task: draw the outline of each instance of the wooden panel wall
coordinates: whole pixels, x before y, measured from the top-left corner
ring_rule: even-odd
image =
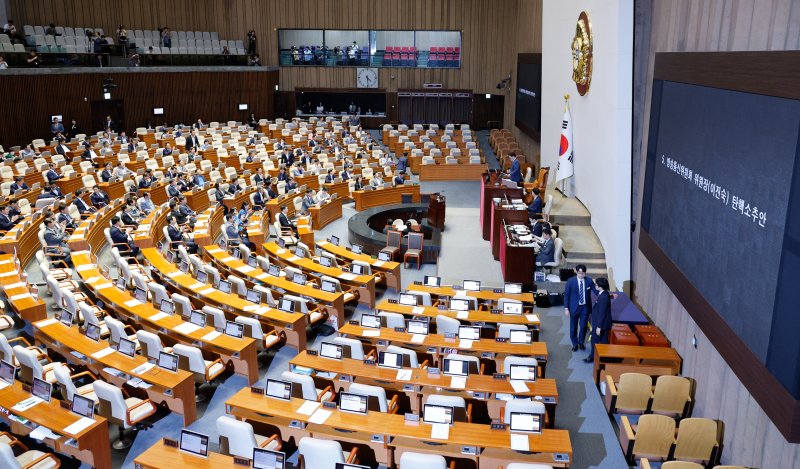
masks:
[[[637,52],[634,83],[635,110],[634,129],[634,217],[639,218],[646,154],[652,78],[655,52],[670,52],[760,50],[795,50],[800,48],[800,2],[783,0],[687,0],[666,2],[646,0],[637,2],[636,25],[646,31],[636,36],[645,46],[641,52]],[[684,359],[683,373],[698,380],[695,412],[697,416],[723,419],[726,426],[723,462],[761,468],[800,467],[800,451],[797,444],[788,444],[714,348],[639,250],[634,247],[632,272],[635,286],[635,298],[656,324],[664,330]],[[697,337],[699,345],[696,349],[691,344],[693,335]],[[638,239],[634,239],[632,246],[638,246]]]
[[[258,51],[265,65],[278,65],[277,28],[462,30],[462,69],[380,69],[380,87],[394,92],[398,88],[416,88],[427,82],[443,83],[446,88],[470,89],[477,93],[487,93],[512,70],[516,55],[517,32],[521,27],[529,34],[538,29],[532,14],[530,22],[520,23],[517,18],[518,4],[541,3],[541,0],[345,0],[329,1],[307,0],[194,0],[111,2],[103,0],[11,0],[11,13],[17,24],[47,24],[54,22],[67,26],[84,26],[103,27],[107,34],[123,22],[127,29],[156,29],[164,25],[174,30],[218,31],[221,39],[246,39],[247,30],[255,29],[258,39]],[[280,82],[281,89],[289,90],[299,87],[326,87],[345,88],[355,86],[355,68],[330,69],[311,67],[310,68],[282,68]]]
[[[102,99],[102,84],[105,77],[111,76],[119,87],[112,94],[112,98],[124,100],[125,125],[129,130],[142,125],[149,119],[156,125],[165,121],[190,124],[200,117],[205,121],[247,120],[248,111],[238,111],[238,103],[247,103],[253,113],[260,117],[270,117],[273,109],[274,87],[278,80],[278,71],[242,72],[112,73],[91,73],[44,75],[10,75],[2,78],[2,88],[14,92],[4,92],[4,111],[0,121],[0,142],[7,146],[49,136],[49,115],[61,114],[67,122],[74,117],[85,133],[94,133],[102,128],[102,122],[91,122],[91,101]],[[165,116],[152,116],[153,107],[164,107]]]

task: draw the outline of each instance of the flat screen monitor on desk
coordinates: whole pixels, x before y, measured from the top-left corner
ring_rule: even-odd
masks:
[[[258,261],[256,255],[252,254],[248,257],[247,261],[247,265],[252,268],[257,268],[258,266]]]
[[[231,293],[231,284],[229,281],[220,279],[219,284],[218,283],[218,288],[220,292],[228,294]]]
[[[135,289],[134,298],[137,300],[144,303],[147,302],[147,292],[143,289],[138,287]]]
[[[199,327],[205,327],[206,323],[206,313],[197,310],[193,310],[190,315],[190,323],[191,323]]]
[[[189,273],[190,271],[190,267],[189,263],[185,261],[181,261],[179,265],[179,270],[183,272],[184,273]]]
[[[480,281],[468,280],[464,280],[462,286],[463,290],[470,291],[480,291],[481,287],[481,283]]]
[[[335,246],[339,246],[340,241],[339,237],[335,236],[331,236],[329,240],[329,242]]]
[[[407,331],[409,334],[413,334],[428,335],[429,331],[429,324],[427,321],[417,320],[409,320],[407,324]]]
[[[509,342],[515,344],[530,344],[532,341],[532,332],[529,330],[511,330],[509,333]]]
[[[297,273],[296,272],[293,276],[292,281],[297,284],[300,285],[305,285],[306,283],[307,278],[305,274]]]
[[[522,303],[510,302],[506,301],[503,305],[503,314],[516,315],[521,315],[523,311],[523,307]]]
[[[130,357],[134,357],[136,350],[136,343],[133,341],[126,338],[120,338],[118,346],[118,351],[121,353]]]
[[[350,269],[353,274],[358,275],[363,275],[364,273],[364,268],[362,265],[353,263],[355,264],[351,264]]]
[[[443,361],[443,372],[445,375],[458,376],[468,376],[469,372],[469,368],[470,362],[465,360],[453,359],[445,358]]]
[[[281,272],[280,267],[276,266],[278,265],[271,264],[268,268],[268,269],[267,273],[272,276],[277,277],[279,277]]]
[[[360,414],[366,414],[367,410],[368,396],[346,392],[339,392],[340,400],[340,410]]]
[[[378,260],[383,262],[387,262],[391,260],[390,254],[386,252],[379,252],[378,255]]]
[[[174,303],[170,300],[162,300],[159,307],[160,311],[170,315],[173,314],[174,310]]]
[[[295,303],[293,300],[287,299],[281,299],[280,303],[279,304],[279,309],[285,312],[289,312],[291,313],[295,312]]]
[[[201,457],[208,457],[208,451],[209,437],[206,435],[184,429],[182,429],[180,437],[180,450]]]
[[[287,381],[267,379],[266,396],[286,401],[291,400],[292,394],[292,383]]]
[[[370,469],[370,467],[368,466],[354,464],[342,463],[336,463],[335,468],[333,469]]]
[[[208,273],[202,270],[198,270],[196,274],[196,278],[198,282],[203,283],[208,283]]]
[[[509,368],[509,379],[513,380],[528,381],[535,381],[537,376],[537,371],[536,366],[519,364],[511,364]]]
[[[253,448],[253,469],[285,469],[285,454],[282,452],[258,448]]]
[[[328,293],[336,293],[337,289],[336,290],[336,285],[334,282],[327,280],[322,280],[321,285],[321,290]]]
[[[459,339],[470,340],[476,341],[481,339],[481,328],[477,326],[459,326],[458,335]]]
[[[46,402],[50,402],[52,390],[52,385],[44,380],[34,377],[33,380],[33,384],[31,390],[32,395]]]
[[[379,366],[400,369],[403,365],[403,355],[396,353],[389,352],[383,351],[379,351],[379,355],[378,360]]]
[[[431,404],[425,404],[423,410],[423,422],[431,424],[444,424],[453,425],[453,420],[454,408],[450,406],[443,406]]]
[[[224,330],[224,334],[232,337],[241,339],[244,334],[244,325],[233,321],[226,321],[226,325]]]
[[[257,290],[253,289],[248,289],[247,292],[246,296],[246,300],[253,303],[260,304],[261,302],[261,292]]]
[[[362,254],[363,252],[363,248],[362,246],[357,244],[353,244],[352,246],[351,244],[352,251],[356,254]]]
[[[121,276],[117,279],[115,286],[119,289],[123,291],[127,291],[127,282],[125,278]]]
[[[326,256],[323,256],[319,257],[319,264],[325,267],[330,267],[332,266],[332,262],[330,258]]]
[[[71,327],[73,320],[73,314],[70,312],[66,310],[62,310],[60,314],[59,321],[67,327]]]
[[[470,308],[470,301],[466,299],[454,298],[450,299],[449,309],[456,311],[468,311]]]
[[[520,412],[511,412],[510,417],[510,431],[514,432],[535,433],[541,433],[541,424],[542,416],[541,414]]]
[[[9,384],[13,384],[15,379],[16,368],[8,362],[3,359],[0,363],[0,378],[4,381]]]
[[[400,293],[398,301],[400,305],[413,306],[418,306],[418,296],[413,294],[407,293]]]
[[[298,246],[298,247],[295,248],[295,253],[294,251],[295,256],[303,258],[306,256],[306,252],[304,248]]]
[[[441,279],[440,277],[432,276],[424,276],[424,280],[423,283],[425,286],[434,287],[440,287],[441,283]]]
[[[94,401],[91,399],[75,393],[73,396],[73,400],[70,408],[72,412],[83,417],[92,419],[94,415]]]
[[[176,372],[178,368],[178,364],[179,360],[177,355],[168,352],[160,351],[157,364],[161,368],[172,372]]]
[[[521,294],[522,292],[522,284],[520,283],[505,283],[504,286],[504,293],[509,294]]]
[[[377,315],[369,314],[362,314],[360,323],[362,327],[369,328],[377,329],[381,328],[381,317]]]
[[[341,344],[337,344],[328,342],[321,342],[319,354],[321,357],[339,360],[343,359],[343,348],[344,348]]]
[[[85,335],[89,338],[95,341],[100,341],[101,328],[94,324],[88,324],[85,331]]]

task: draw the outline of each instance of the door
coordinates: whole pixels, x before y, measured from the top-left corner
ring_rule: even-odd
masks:
[[[118,133],[126,129],[124,115],[124,100],[100,100],[91,102],[91,126],[87,129],[87,135],[95,130],[104,129],[107,116],[110,116],[116,127],[115,131]]]

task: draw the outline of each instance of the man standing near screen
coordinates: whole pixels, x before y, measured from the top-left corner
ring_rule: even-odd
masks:
[[[564,294],[565,315],[570,318],[570,337],[573,352],[579,349],[585,350],[585,341],[588,321],[591,314],[591,292],[597,293],[593,280],[586,275],[586,265],[580,264],[575,269],[576,275],[568,280],[566,286]]]

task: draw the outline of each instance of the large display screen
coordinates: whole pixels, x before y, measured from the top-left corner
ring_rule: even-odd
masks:
[[[530,54],[520,54],[518,59],[516,85],[515,125],[526,134],[538,141],[540,137],[541,125],[541,79],[542,71],[540,55]]]

